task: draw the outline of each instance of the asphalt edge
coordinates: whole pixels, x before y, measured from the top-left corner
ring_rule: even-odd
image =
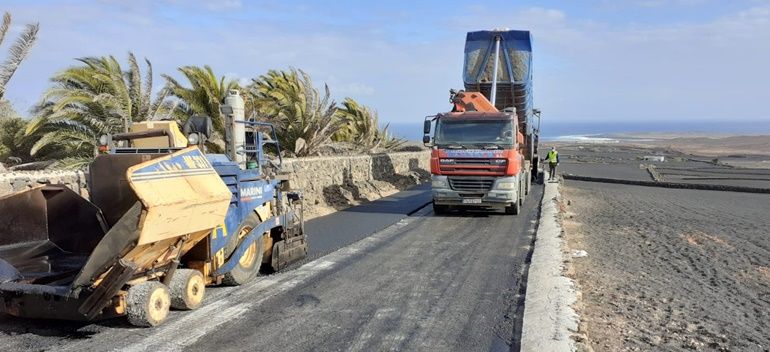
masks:
[[[541,213],[535,239],[535,243],[529,268],[522,326],[520,350],[525,352],[548,351],[576,351],[576,346],[572,336],[578,329],[579,317],[572,307],[577,299],[574,283],[564,275],[565,262],[563,234],[559,218],[559,183],[546,182],[541,203]]]

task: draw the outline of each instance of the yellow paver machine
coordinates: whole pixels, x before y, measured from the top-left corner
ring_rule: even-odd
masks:
[[[0,311],[19,317],[76,320],[95,320],[126,315],[130,323],[139,326],[155,326],[165,321],[170,308],[189,310],[200,306],[207,285],[217,284],[240,285],[256,277],[260,271],[278,270],[307,255],[307,243],[303,226],[301,196],[290,189],[287,177],[280,172],[280,150],[272,125],[243,120],[243,100],[237,91],[230,91],[223,107],[226,123],[226,154],[204,154],[207,138],[212,135],[211,118],[191,117],[181,132],[175,121],[133,123],[131,132],[103,137],[101,142],[106,153],[97,157],[89,167],[88,178],[89,200],[61,185],[46,185],[0,197]],[[266,148],[274,147],[272,159]]]

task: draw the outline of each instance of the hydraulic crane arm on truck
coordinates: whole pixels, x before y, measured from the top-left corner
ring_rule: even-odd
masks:
[[[307,254],[300,195],[290,190],[287,178],[276,170],[280,163],[280,154],[272,125],[244,120],[243,101],[237,91],[230,91],[224,103],[227,154],[205,154],[204,140],[213,134],[209,117],[192,117],[182,133],[174,120],[133,123],[131,132],[102,137],[104,154],[97,156],[88,169],[90,199],[85,198],[62,185],[42,186],[0,197],[0,312],[20,317],[90,321],[125,315],[133,325],[154,326],[164,322],[170,307],[184,310],[198,308],[203,298],[206,285],[223,283],[233,285],[243,284],[257,276],[260,268],[278,270]],[[269,161],[263,149],[270,144],[276,148],[277,163]]]
[[[432,147],[431,167],[432,179],[433,206],[436,213],[443,213],[455,207],[479,207],[504,209],[506,213],[517,214],[530,188],[532,179],[539,176],[537,148],[539,130],[535,127],[534,118],[539,119],[539,111],[533,109],[532,100],[531,37],[528,31],[493,30],[489,31],[468,32],[466,40],[463,78],[465,91],[450,91],[450,101],[453,105],[453,111],[426,117],[423,141]]]

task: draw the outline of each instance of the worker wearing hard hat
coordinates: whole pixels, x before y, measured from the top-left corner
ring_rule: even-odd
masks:
[[[549,180],[555,180],[556,178],[556,173],[557,165],[559,164],[559,160],[558,151],[557,151],[555,146],[551,148],[546,157],[547,162],[548,160],[549,168]]]

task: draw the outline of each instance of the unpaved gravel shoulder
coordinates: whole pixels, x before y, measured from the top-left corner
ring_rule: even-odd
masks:
[[[596,351],[701,350],[770,351],[770,195],[709,191],[681,190],[572,181],[568,181],[563,189],[562,220],[569,251],[586,250],[588,256],[570,258],[568,272],[576,282],[581,294],[577,308],[581,317],[580,333],[584,334],[587,344]]]

